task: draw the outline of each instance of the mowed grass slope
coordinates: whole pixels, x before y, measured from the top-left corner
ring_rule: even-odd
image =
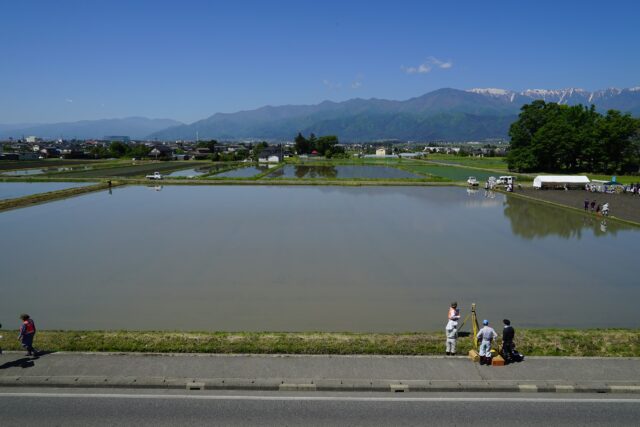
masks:
[[[309,354],[370,354],[393,355],[443,355],[445,339],[444,332],[418,333],[334,333],[316,332],[294,333],[260,332],[183,332],[131,331],[45,331],[37,332],[35,347],[49,351],[97,351],[201,353]],[[634,329],[539,329],[523,330],[517,329],[516,343],[519,350],[526,355],[557,356],[640,357],[640,330]],[[472,337],[461,337],[458,341],[458,352],[465,355],[472,347]],[[18,350],[20,346],[16,339],[4,339],[5,350]],[[15,331],[2,331],[6,337],[12,337]]]

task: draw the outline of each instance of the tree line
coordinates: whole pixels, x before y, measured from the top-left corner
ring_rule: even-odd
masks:
[[[337,136],[331,135],[316,137],[312,132],[308,139],[299,132],[295,139],[295,148],[298,155],[303,154],[311,154],[315,153],[329,158],[345,154],[344,153],[344,148],[335,146],[339,143]]]
[[[596,112],[595,106],[587,107],[580,105],[570,106],[538,100],[522,107],[518,120],[511,125],[509,132],[511,143],[507,159],[509,170],[521,172],[543,171],[548,172],[595,172],[611,174],[618,173],[638,173],[640,168],[640,120],[615,110],[610,110],[604,115]]]

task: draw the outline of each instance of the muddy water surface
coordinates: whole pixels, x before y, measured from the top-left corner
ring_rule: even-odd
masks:
[[[6,326],[22,311],[32,314],[41,328],[92,329],[401,331],[439,330],[443,327],[449,301],[457,300],[465,313],[472,302],[477,302],[479,315],[497,323],[506,316],[518,327],[640,327],[637,305],[640,295],[637,264],[640,232],[636,229],[520,199],[457,188],[230,186],[201,187],[165,186],[159,191],[144,187],[119,188],[36,206],[0,213],[0,272],[0,313]]]

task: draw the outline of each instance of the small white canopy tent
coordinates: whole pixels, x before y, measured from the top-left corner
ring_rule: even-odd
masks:
[[[587,176],[558,175],[541,175],[536,177],[533,182],[533,188],[539,189],[545,186],[548,187],[553,187],[566,185],[569,186],[583,186],[591,182]]]

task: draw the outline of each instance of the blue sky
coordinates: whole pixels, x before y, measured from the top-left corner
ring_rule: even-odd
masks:
[[[38,123],[132,116],[175,119],[191,123],[217,112],[230,112],[270,105],[317,103],[327,99],[337,101],[356,97],[369,98],[406,99],[443,87],[459,88],[494,87],[510,89],[579,87],[587,89],[640,86],[640,2],[636,1],[394,1],[217,1],[21,0],[0,3],[0,123]]]

